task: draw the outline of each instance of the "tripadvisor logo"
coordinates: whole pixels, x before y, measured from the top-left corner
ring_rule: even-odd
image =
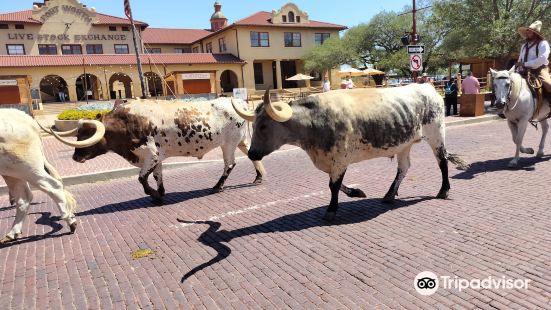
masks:
[[[504,276],[498,277],[489,276],[485,278],[481,279],[474,278],[469,280],[457,277],[443,276],[438,277],[435,273],[428,271],[423,271],[416,276],[414,280],[414,288],[419,294],[427,296],[434,294],[439,288],[448,289],[454,289],[460,292],[466,289],[472,289],[476,290],[485,289],[498,289],[513,290],[528,289],[529,285],[530,279],[516,279],[508,278]]]

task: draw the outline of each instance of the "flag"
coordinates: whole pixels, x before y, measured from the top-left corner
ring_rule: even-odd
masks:
[[[134,19],[132,17],[132,13],[130,5],[130,1],[128,0],[124,0],[124,8],[125,14],[130,20]]]

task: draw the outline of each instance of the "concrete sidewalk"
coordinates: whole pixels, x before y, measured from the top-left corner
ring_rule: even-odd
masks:
[[[48,136],[43,138],[43,142],[46,156],[50,162],[59,172],[63,177],[66,186],[104,181],[121,178],[136,176],[140,171],[118,155],[113,153],[109,153],[88,161],[84,164],[78,163],[72,160],[72,156],[74,149],[60,143],[52,137]],[[192,164],[204,164],[214,162],[220,162],[220,172],[223,168],[221,161],[223,160],[221,149],[217,148],[209,153],[201,160],[189,157],[175,157],[167,159],[163,164],[164,169],[173,169]],[[452,116],[446,117],[446,126],[449,127],[493,121],[501,119],[495,114],[491,112],[485,115],[477,117],[466,117]],[[7,189],[4,180],[0,178],[0,195],[7,194]],[[287,145],[282,148],[283,151],[296,148],[294,146]],[[236,152],[236,158],[246,156],[238,150]],[[42,121],[53,118],[47,115],[38,120]]]

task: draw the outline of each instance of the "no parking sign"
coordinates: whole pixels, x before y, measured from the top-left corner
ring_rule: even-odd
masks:
[[[421,54],[411,54],[410,57],[410,70],[413,71],[422,71],[423,67],[422,56]]]

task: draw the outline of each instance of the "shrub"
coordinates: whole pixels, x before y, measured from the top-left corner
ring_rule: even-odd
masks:
[[[96,119],[97,114],[102,114],[102,115],[106,114],[110,112],[110,110],[100,110],[90,111],[70,110],[66,110],[64,111],[58,115],[58,119],[61,120],[69,120],[90,119]]]

